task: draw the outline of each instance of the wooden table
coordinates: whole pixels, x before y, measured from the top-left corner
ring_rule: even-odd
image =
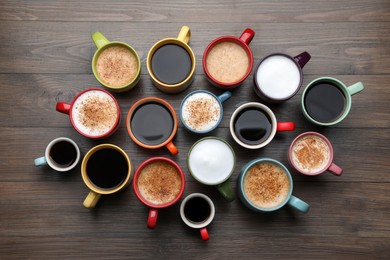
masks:
[[[0,109],[1,123],[0,146],[0,259],[18,259],[101,258],[105,259],[152,258],[181,259],[191,258],[228,259],[298,258],[319,259],[390,259],[390,201],[389,196],[390,128],[390,2],[386,0],[270,1],[243,0],[175,1],[88,1],[2,0],[0,4]],[[348,117],[336,127],[323,128],[314,126],[305,119],[300,110],[301,90],[295,97],[281,105],[270,105],[279,121],[295,121],[297,127],[294,132],[280,134],[265,148],[258,150],[241,149],[230,136],[228,124],[236,105],[243,102],[260,100],[253,91],[252,74],[224,105],[225,111],[221,125],[212,135],[224,138],[232,145],[237,155],[237,165],[231,181],[234,188],[241,167],[254,158],[271,157],[287,165],[287,148],[294,137],[303,132],[313,130],[325,134],[334,145],[335,162],[345,169],[341,178],[326,173],[318,177],[305,177],[293,172],[294,194],[308,202],[312,207],[306,215],[284,208],[272,214],[257,214],[244,207],[240,201],[225,202],[214,188],[201,185],[191,177],[186,166],[186,155],[191,145],[203,136],[192,135],[180,125],[175,141],[180,151],[177,157],[169,155],[167,149],[146,150],[135,145],[127,134],[124,119],[114,136],[101,141],[92,141],[81,136],[72,128],[68,117],[55,111],[55,102],[72,100],[76,93],[91,87],[101,87],[92,74],[91,60],[96,48],[90,37],[93,32],[100,31],[110,39],[129,43],[140,53],[142,61],[142,77],[139,85],[129,92],[114,95],[120,104],[123,119],[134,102],[142,97],[155,96],[167,99],[177,111],[182,98],[192,90],[205,89],[217,94],[223,92],[207,83],[201,64],[204,48],[216,37],[226,35],[239,36],[248,26],[257,33],[251,44],[256,64],[269,53],[282,52],[294,55],[307,50],[313,57],[305,67],[303,87],[319,76],[334,76],[349,85],[359,81],[364,82],[365,90],[353,97],[352,109]],[[172,158],[184,169],[187,185],[184,195],[199,191],[209,195],[216,205],[216,216],[209,228],[211,239],[207,242],[201,241],[198,231],[185,226],[180,219],[178,204],[160,212],[157,229],[146,229],[147,208],[138,202],[131,187],[119,194],[103,197],[96,209],[88,210],[81,205],[89,190],[82,181],[79,167],[68,173],[58,173],[46,167],[35,167],[32,160],[43,155],[46,145],[53,139],[60,136],[70,137],[78,143],[83,154],[99,143],[117,144],[126,151],[136,167],[147,158],[158,156]],[[147,52],[156,41],[168,37],[176,37],[182,25],[188,25],[192,30],[191,44],[197,60],[195,81],[185,92],[174,95],[162,93],[152,85],[145,63]]]

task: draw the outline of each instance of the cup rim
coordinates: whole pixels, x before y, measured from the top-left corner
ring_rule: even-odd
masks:
[[[247,44],[239,38],[234,36],[220,36],[209,43],[204,52],[202,62],[204,71],[208,79],[213,83],[223,88],[224,89],[231,89],[236,87],[244,82],[250,74],[252,70],[254,61],[253,54],[251,49],[248,44]],[[221,43],[222,42],[233,42],[238,44],[242,47],[243,47],[247,54],[249,60],[249,64],[248,69],[245,75],[240,79],[234,82],[228,83],[219,81],[213,77],[212,76],[208,70],[206,62],[207,61],[207,57],[212,48],[217,44]]]
[[[181,203],[180,208],[180,215],[183,222],[188,226],[192,228],[200,229],[205,227],[209,225],[213,220],[215,216],[215,206],[212,200],[206,195],[202,193],[191,193],[185,197]],[[210,207],[210,215],[204,221],[200,222],[193,222],[188,219],[185,215],[184,210],[186,203],[191,199],[196,197],[199,197],[207,201]]]
[[[153,81],[162,86],[165,88],[173,89],[181,87],[184,84],[190,81],[194,74],[196,66],[196,60],[194,52],[188,44],[175,38],[165,38],[156,42],[150,49],[147,56],[146,63],[148,72]],[[152,58],[157,49],[158,49],[163,46],[169,44],[173,44],[178,45],[186,50],[190,57],[192,64],[190,72],[184,80],[178,83],[174,84],[167,84],[161,81],[154,75],[151,63]]]
[[[223,116],[223,107],[222,103],[218,97],[219,96],[217,96],[211,92],[206,90],[194,90],[186,95],[182,100],[179,107],[179,114],[180,120],[185,128],[191,132],[198,134],[204,134],[212,131],[216,129],[219,125],[222,120]],[[212,128],[205,130],[199,131],[192,128],[186,124],[184,119],[182,115],[182,112],[183,106],[186,100],[191,96],[198,93],[205,93],[210,95],[218,102],[220,109],[220,116],[217,122]]]
[[[101,85],[113,91],[125,91],[132,88],[133,87],[137,84],[140,78],[141,72],[141,62],[140,58],[138,54],[133,47],[128,44],[124,42],[116,41],[110,41],[110,42],[101,47],[96,50],[93,56],[91,64],[92,64],[92,70],[95,77]],[[134,56],[136,57],[138,65],[137,67],[137,71],[136,75],[133,80],[121,86],[112,86],[105,83],[101,80],[97,72],[96,67],[97,60],[102,51],[110,47],[115,46],[115,45],[119,45],[126,48],[131,51]]]
[[[192,177],[200,183],[205,184],[203,185],[213,186],[218,185],[225,182],[226,181],[233,175],[235,167],[236,167],[236,156],[234,151],[232,147],[228,142],[221,138],[214,136],[209,136],[200,139],[193,144],[190,148],[187,155],[186,161],[187,167]],[[216,140],[223,142],[229,148],[232,153],[234,161],[233,162],[233,166],[229,174],[222,180],[218,182],[210,183],[212,182],[204,182],[206,181],[200,179],[192,172],[189,161],[190,156],[193,149],[197,144],[201,142],[209,139]]]
[[[81,172],[82,178],[87,187],[94,192],[98,194],[106,195],[107,194],[111,194],[119,191],[128,185],[130,180],[131,180],[133,168],[131,161],[124,150],[117,145],[105,143],[95,146],[89,150],[83,159],[81,167]],[[91,180],[89,179],[86,167],[89,160],[94,153],[103,149],[108,149],[115,150],[121,154],[126,160],[128,165],[128,170],[126,178],[122,182],[121,184],[113,188],[109,189],[103,189],[93,184]]]
[[[309,131],[300,134],[296,137],[294,139],[291,143],[288,150],[288,157],[290,165],[298,172],[304,175],[311,176],[313,176],[318,175],[327,171],[331,165],[333,161],[334,155],[334,153],[332,145],[328,138],[321,134],[317,132],[313,131]],[[329,160],[324,168],[315,172],[310,172],[312,173],[302,171],[299,167],[295,165],[292,159],[292,152],[294,144],[301,138],[309,135],[313,135],[317,136],[325,142],[328,146],[330,154]]]
[[[177,132],[178,126],[178,120],[177,115],[174,109],[168,102],[161,98],[153,97],[144,97],[146,98],[142,98],[135,102],[129,110],[126,119],[126,125],[127,131],[131,139],[138,145],[144,148],[151,149],[157,149],[165,146],[170,143],[175,136]],[[130,125],[132,117],[137,108],[146,103],[153,103],[151,102],[156,102],[166,107],[171,114],[173,121],[173,129],[171,135],[163,142],[159,144],[155,145],[148,145],[143,143],[137,139],[133,133]]]
[[[51,143],[49,143],[46,147],[45,152],[45,158],[48,165],[53,169],[60,172],[64,172],[72,170],[79,162],[81,157],[81,153],[79,148],[76,142],[69,138],[65,137],[58,137],[49,142]],[[51,158],[50,157],[50,151],[53,146],[60,141],[65,141],[71,143],[74,147],[76,151],[76,158],[74,162],[70,165],[66,167],[60,167],[57,163],[53,162]]]
[[[119,126],[119,123],[121,118],[120,107],[117,101],[113,95],[109,92],[103,89],[97,88],[88,88],[78,93],[73,99],[70,106],[69,115],[71,123],[75,130],[82,135],[88,138],[93,139],[102,139],[107,137],[114,133]],[[92,135],[85,133],[78,128],[74,121],[73,115],[72,111],[73,111],[74,104],[79,97],[84,94],[91,91],[100,91],[105,93],[109,96],[111,97],[115,104],[117,109],[117,118],[111,129],[105,133],[100,135]]]
[[[277,126],[277,121],[275,116],[271,109],[265,105],[261,103],[255,102],[247,102],[243,104],[236,108],[231,117],[229,126],[231,135],[236,142],[241,146],[248,149],[258,149],[263,147],[269,144],[273,139],[276,134]],[[270,117],[272,125],[272,129],[271,132],[268,137],[265,141],[259,144],[253,145],[247,144],[241,141],[236,135],[234,131],[234,123],[235,119],[239,113],[243,110],[249,107],[254,107],[262,109]]]
[[[275,211],[285,206],[290,199],[292,195],[293,189],[293,180],[291,174],[286,166],[279,161],[276,160],[271,158],[263,157],[264,158],[260,158],[254,159],[249,162],[241,168],[241,173],[239,177],[239,187],[241,190],[242,197],[243,197],[245,201],[250,207],[256,211],[265,212],[270,212]],[[246,195],[243,186],[244,188],[244,180],[247,173],[252,166],[259,163],[264,163],[262,162],[267,162],[272,163],[282,168],[287,176],[288,176],[289,182],[290,185],[288,194],[282,203],[281,203],[277,206],[270,208],[264,208],[257,206],[249,200],[249,199]]]
[[[259,62],[254,71],[254,85],[255,89],[259,91],[266,99],[277,102],[286,101],[290,99],[298,93],[302,85],[303,81],[303,71],[296,60],[291,56],[285,53],[280,52],[276,52],[270,54],[266,56]],[[262,90],[258,81],[257,76],[257,72],[262,63],[269,58],[273,57],[274,56],[283,56],[290,59],[290,60],[294,62],[294,63],[298,69],[300,74],[300,81],[294,92],[290,95],[286,97],[282,98],[275,98],[270,96],[263,91]]]
[[[305,117],[311,122],[317,125],[324,126],[332,126],[337,124],[344,120],[349,113],[352,105],[352,99],[350,94],[348,91],[348,87],[341,81],[335,78],[331,77],[320,77],[313,80],[309,83],[307,85],[303,91],[301,98],[301,109]],[[346,103],[343,113],[335,120],[330,122],[321,122],[317,120],[316,120],[312,117],[310,115],[306,109],[305,104],[305,98],[308,91],[316,84],[321,81],[330,82],[337,86],[339,90],[343,93],[344,97],[345,97]]]
[[[148,159],[147,159],[140,164],[135,172],[133,182],[132,184],[134,192],[139,201],[145,205],[151,208],[155,209],[159,209],[168,207],[176,203],[182,197],[186,185],[185,181],[185,177],[183,172],[181,168],[177,163],[170,159],[165,157],[157,156],[159,157],[152,157]],[[162,204],[155,204],[150,202],[143,197],[140,192],[138,188],[138,179],[144,167],[156,161],[162,161],[167,162],[175,167],[179,174],[181,178],[182,184],[179,192],[177,196],[172,201]]]

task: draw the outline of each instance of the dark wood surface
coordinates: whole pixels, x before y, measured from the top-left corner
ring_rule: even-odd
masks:
[[[175,1],[48,1],[8,1],[0,0],[0,129],[0,259],[16,259],[101,258],[105,259],[152,258],[183,259],[287,259],[390,259],[390,201],[389,197],[390,139],[390,2],[386,0],[270,1],[245,0]],[[132,104],[141,97],[156,96],[167,99],[177,111],[181,99],[193,89],[206,89],[217,94],[222,93],[206,81],[201,64],[203,51],[210,41],[221,35],[239,35],[248,26],[257,33],[251,44],[256,64],[270,52],[284,52],[294,56],[303,51],[311,52],[312,58],[304,69],[304,86],[318,76],[334,76],[349,85],[359,81],[364,83],[365,91],[353,97],[351,113],[343,122],[333,128],[322,128],[313,125],[303,118],[299,104],[302,90],[292,99],[281,105],[271,105],[278,120],[296,122],[297,129],[293,132],[280,134],[265,148],[253,151],[240,148],[230,136],[228,123],[236,104],[248,101],[260,101],[252,89],[252,75],[238,88],[233,91],[233,97],[224,104],[225,113],[220,127],[211,134],[226,139],[233,147],[237,155],[237,165],[231,181],[234,188],[241,167],[253,158],[271,157],[287,165],[287,149],[294,136],[311,129],[325,134],[334,145],[335,162],[345,169],[341,178],[329,174],[308,178],[293,172],[294,194],[308,202],[312,207],[306,215],[284,208],[272,214],[257,214],[244,207],[240,201],[225,202],[214,188],[202,186],[191,177],[186,166],[186,157],[189,147],[202,136],[194,136],[180,126],[175,141],[180,151],[177,157],[170,156],[166,149],[146,150],[135,145],[127,134],[124,119],[114,136],[101,141],[93,141],[80,136],[71,126],[68,117],[55,111],[56,101],[70,101],[82,89],[100,86],[91,72],[91,59],[96,48],[90,37],[94,31],[101,31],[108,39],[128,42],[139,52],[142,60],[142,77],[139,85],[131,91],[115,95],[120,105],[123,119]],[[78,143],[83,154],[98,143],[112,143],[121,146],[127,153],[136,167],[145,159],[155,156],[166,156],[178,162],[185,172],[187,184],[184,196],[194,192],[203,192],[212,198],[216,206],[216,216],[209,228],[211,239],[207,242],[201,241],[199,234],[182,223],[179,213],[179,204],[160,211],[157,229],[146,229],[147,208],[138,202],[131,187],[119,194],[103,197],[96,209],[88,210],[81,205],[89,190],[82,181],[79,167],[68,173],[58,173],[46,167],[35,167],[32,160],[43,155],[47,143],[59,136],[70,137]],[[191,43],[197,60],[195,80],[189,89],[180,94],[170,95],[160,92],[152,85],[146,69],[145,58],[150,47],[159,39],[177,36],[180,27],[186,24],[192,29]]]

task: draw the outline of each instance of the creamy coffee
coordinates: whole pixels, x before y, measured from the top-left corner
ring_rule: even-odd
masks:
[[[117,105],[114,99],[108,94],[102,91],[96,90],[92,90],[84,93],[79,96],[75,101],[72,107],[72,119],[76,128],[81,132],[88,135],[93,136],[100,136],[106,134],[114,129],[116,125],[118,119],[119,113]]]
[[[127,85],[135,79],[139,66],[137,57],[128,49],[124,47],[120,46],[110,46],[102,51],[98,57],[96,64],[96,69],[99,79],[103,82],[109,86],[118,87]]]
[[[323,139],[316,135],[305,135],[300,138],[294,142],[292,149],[292,163],[300,170],[305,173],[315,173],[321,171],[326,167],[329,162],[331,156],[330,149],[327,143]]]
[[[182,106],[181,115],[185,125],[191,129],[197,131],[205,131],[209,130],[213,128],[218,124],[221,114],[221,110],[220,105],[217,99],[213,96],[207,93],[201,92],[199,93],[195,93],[191,95],[184,101]]]
[[[244,180],[244,192],[249,201],[258,207],[263,208],[273,208],[278,206],[282,204],[286,199],[289,195],[290,187],[290,180],[287,174],[284,169],[277,165],[273,163],[266,162],[264,163],[258,163],[253,165],[246,173]]]
[[[160,205],[168,203],[174,200],[179,195],[182,185],[182,181],[180,173],[174,165],[165,161],[156,161],[148,164],[142,169],[139,175],[137,185],[139,191],[142,197],[148,201],[153,204]]]
[[[274,55],[269,57],[262,61],[258,68],[256,72],[256,80],[258,86],[265,95],[273,99],[282,99],[287,98],[293,95],[300,86],[300,82],[301,78],[300,70],[296,63],[291,59],[285,56],[281,55]]]
[[[215,45],[209,52],[206,59],[206,66],[208,71],[213,78],[223,83],[231,83],[236,82],[240,80],[245,76],[248,71],[250,61],[245,49],[238,44],[233,42],[225,41]]]

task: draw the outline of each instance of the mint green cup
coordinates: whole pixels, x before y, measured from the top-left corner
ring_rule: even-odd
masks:
[[[307,120],[317,125],[324,126],[332,126],[338,124],[346,118],[350,111],[352,103],[352,96],[362,91],[364,87],[362,82],[358,82],[352,85],[348,86],[336,78],[328,77],[320,77],[310,82],[306,87],[303,92],[301,100],[301,107],[303,114]]]

